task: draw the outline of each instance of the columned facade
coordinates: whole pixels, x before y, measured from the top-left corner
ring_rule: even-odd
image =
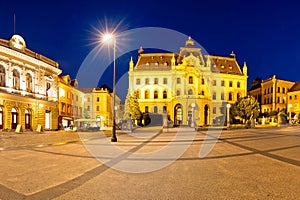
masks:
[[[0,129],[15,129],[20,124],[22,129],[36,129],[39,125],[44,129],[55,130],[58,126],[57,122],[58,112],[58,82],[57,84],[58,75],[61,71],[58,67],[58,63],[44,56],[34,52],[28,49],[23,38],[18,35],[14,35],[8,40],[0,39],[0,123]]]
[[[190,37],[186,42],[185,46],[180,48],[179,54],[169,53],[144,53],[142,47],[139,52],[138,62],[134,65],[132,58],[129,64],[129,88],[131,93],[137,91],[141,111],[145,113],[151,113],[166,114],[169,119],[173,121],[175,125],[192,125],[193,119],[197,126],[218,125],[222,125],[226,112],[226,105],[234,103],[238,98],[243,97],[247,94],[247,67],[245,63],[242,71],[236,60],[234,52],[228,57],[203,55],[201,49],[194,46],[194,42]]]

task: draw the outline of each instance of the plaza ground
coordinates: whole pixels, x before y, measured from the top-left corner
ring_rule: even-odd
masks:
[[[282,127],[280,128],[227,130],[223,130],[218,138],[218,131],[208,131],[202,130],[195,133],[190,129],[170,129],[161,131],[157,128],[149,128],[139,129],[131,134],[118,134],[118,142],[113,144],[125,152],[116,157],[109,154],[102,155],[98,150],[105,151],[104,147],[109,145],[102,143],[106,137],[101,133],[52,132],[36,133],[0,133],[0,199],[157,199],[300,199],[300,127]],[[187,144],[187,148],[178,159],[172,160],[165,157],[150,157],[137,158],[127,152],[138,154],[156,152],[169,145],[179,149]],[[199,153],[203,145],[216,143],[207,156],[200,158]],[[150,169],[160,162],[169,162],[164,167],[144,173],[138,173],[143,169]],[[121,164],[127,162],[132,164],[132,173],[124,172]],[[179,131],[182,137],[176,138]]]

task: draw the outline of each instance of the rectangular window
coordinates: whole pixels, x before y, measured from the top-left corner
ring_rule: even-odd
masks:
[[[167,106],[163,106],[163,113],[166,113],[167,111]]]
[[[101,101],[100,100],[99,96],[98,98],[97,96],[97,102]]]
[[[240,82],[237,82],[237,88],[240,88]]]
[[[164,78],[163,80],[163,84],[167,84],[167,78]]]
[[[90,106],[87,106],[87,111],[90,111]]]
[[[189,76],[189,84],[193,84],[193,77],[191,76]]]
[[[98,105],[96,108],[97,112],[98,111],[100,110]]]
[[[297,100],[297,95],[295,95],[294,98],[294,100]]]
[[[233,86],[233,82],[231,81],[229,81],[229,87],[232,87]]]
[[[280,93],[280,87],[278,87],[278,93]]]
[[[278,103],[280,103],[280,97],[278,97],[277,102]]]
[[[179,78],[177,78],[177,84],[181,84],[181,79]]]
[[[154,80],[154,84],[158,84],[158,78],[155,78]]]
[[[224,93],[221,93],[221,100],[225,100],[225,98]]]
[[[146,78],[145,80],[145,84],[148,85],[149,83],[149,78]]]
[[[158,110],[157,106],[154,106],[154,113],[157,113],[158,111]]]
[[[213,107],[213,114],[216,114],[216,107]]]
[[[145,106],[145,113],[148,113],[149,111],[149,110],[148,106]]]
[[[138,79],[140,78],[136,79],[136,85],[140,85],[140,79]]]
[[[223,79],[221,82],[221,86],[225,86],[225,81]]]
[[[205,79],[203,77],[201,81],[202,85],[206,84],[205,83]]]
[[[216,86],[216,80],[213,80],[212,82],[212,86]]]
[[[282,93],[285,93],[285,88],[282,88]]]

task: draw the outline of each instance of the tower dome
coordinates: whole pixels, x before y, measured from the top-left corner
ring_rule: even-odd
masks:
[[[191,37],[192,36],[189,36],[187,41],[186,42],[185,46],[188,47],[194,47],[194,42]]]

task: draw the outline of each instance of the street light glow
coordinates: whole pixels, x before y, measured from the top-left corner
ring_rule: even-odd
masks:
[[[113,38],[113,34],[107,33],[102,36],[102,40],[103,42],[107,42],[111,41],[114,37]]]

